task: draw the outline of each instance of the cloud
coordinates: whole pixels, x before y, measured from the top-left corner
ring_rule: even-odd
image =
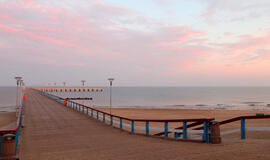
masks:
[[[220,0],[203,0],[200,2],[207,5],[205,12],[202,15],[208,23],[209,22],[214,22],[222,20],[225,21],[245,21],[253,19],[256,19],[260,17],[267,17],[269,16],[270,6],[270,1],[266,0],[259,0],[261,1],[253,0],[248,0],[250,1],[242,0],[236,0],[238,1],[232,0],[228,0],[224,1]]]
[[[0,1],[0,56],[5,62],[9,62],[20,68],[31,65],[37,66],[46,70],[47,67],[53,68],[70,68],[69,72],[87,75],[90,70],[98,74],[98,76],[104,76],[113,73],[124,79],[127,77],[144,77],[149,83],[158,79],[165,82],[168,78],[162,79],[168,75],[178,80],[183,76],[198,78],[204,74],[211,78],[224,74],[237,76],[236,70],[241,70],[242,74],[244,71],[240,68],[244,66],[253,72],[252,65],[258,62],[257,69],[261,69],[268,65],[269,53],[270,32],[266,31],[262,31],[261,35],[238,36],[236,42],[226,43],[210,43],[208,30],[188,25],[170,24],[161,19],[155,19],[132,10],[113,4],[106,3],[102,1],[78,1],[64,0],[63,2],[48,0],[50,1],[16,1]],[[224,2],[213,2],[213,9],[212,16],[216,15],[216,11]],[[237,34],[227,31],[222,31],[226,37],[237,36]],[[232,5],[230,2],[225,8]],[[211,11],[208,13],[211,18]]]

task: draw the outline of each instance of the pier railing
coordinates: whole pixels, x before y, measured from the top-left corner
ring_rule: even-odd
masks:
[[[221,135],[224,135],[233,133],[238,132],[240,131],[241,135],[241,139],[246,139],[246,131],[270,131],[270,127],[246,127],[246,120],[250,120],[263,119],[270,119],[270,115],[257,115],[255,116],[241,116],[226,120],[220,122],[220,125],[223,125],[238,121],[240,121],[240,129],[235,129],[227,131],[221,133]]]
[[[40,93],[49,97],[57,101],[74,110],[78,111],[112,126],[120,129],[128,131],[132,133],[143,134],[149,136],[157,136],[161,137],[170,138],[187,141],[195,141],[209,143],[210,141],[210,126],[211,122],[214,118],[186,119],[142,119],[130,118],[116,115],[105,112],[96,108],[91,107],[80,104],[48,93],[47,92],[39,91]],[[233,118],[219,122],[219,125],[223,125],[239,121],[241,126],[239,129],[235,129],[221,132],[221,136],[237,132],[241,132],[241,139],[246,139],[246,131],[270,131],[270,127],[246,127],[246,120],[257,119],[269,119],[270,115],[257,115],[255,116],[241,116]],[[152,126],[159,126],[157,127],[150,127],[150,124],[154,123],[156,124]],[[173,123],[176,127],[170,126],[168,125]]]
[[[127,131],[131,133],[142,134],[148,136],[156,136],[160,137],[162,135],[166,138],[187,141],[192,141],[210,143],[209,130],[209,122],[215,119],[211,118],[187,119],[142,119],[130,118],[112,114],[106,112],[92,107],[86,106],[82,104],[56,96],[40,90],[38,90],[39,93],[57,101],[58,102],[76,111],[78,111],[92,118],[94,118],[104,123],[116,128]],[[203,125],[201,130],[188,130],[188,126],[191,125],[187,123],[195,124],[194,123],[198,124]],[[172,124],[175,126],[182,126],[177,128],[168,127]],[[161,132],[165,134],[158,135],[156,134]],[[151,127],[151,123],[152,124],[156,124]],[[181,133],[184,136],[180,137]]]
[[[16,129],[12,130],[0,130],[0,160],[2,156],[2,149],[4,142],[2,142],[2,137],[5,136],[9,136],[14,137],[15,135],[15,150],[14,155],[18,154],[17,153],[19,143],[20,131],[21,131],[23,110],[25,97],[23,93],[22,96],[22,104],[19,104],[19,108],[16,125]]]
[[[265,119],[270,119],[270,115],[258,115],[254,116],[243,116],[235,117],[230,119],[224,120],[219,122],[220,127],[221,126],[232,123],[239,121],[240,121],[240,128],[237,129],[227,130],[220,133],[221,135],[222,136],[239,132],[241,133],[241,139],[246,139],[246,132],[249,131],[270,131],[270,127],[247,127],[246,124],[246,120],[250,120]],[[193,123],[186,127],[188,128],[193,127],[198,125],[198,123]],[[192,129],[193,131],[198,130],[200,130],[204,128],[202,127],[197,127]],[[165,133],[161,132],[160,135],[164,134]]]

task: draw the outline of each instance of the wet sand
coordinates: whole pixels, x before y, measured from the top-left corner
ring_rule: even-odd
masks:
[[[13,129],[14,124],[16,124],[16,113],[14,112],[0,112],[0,130],[9,129]]]

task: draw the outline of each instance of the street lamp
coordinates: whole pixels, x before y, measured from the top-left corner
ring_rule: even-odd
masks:
[[[22,88],[24,83],[23,80],[20,80],[20,85],[19,94],[18,98],[19,96],[19,105],[22,105]]]
[[[111,114],[112,100],[112,83],[114,79],[115,78],[108,78],[108,79],[110,83],[110,114]]]
[[[17,86],[16,97],[16,114],[17,116],[19,101],[18,103],[19,95],[19,87],[21,84],[22,77],[15,77],[16,82]]]
[[[85,80],[81,80],[82,84],[83,87],[86,81]]]
[[[84,87],[86,81],[85,80],[81,80],[82,84],[83,87]],[[82,89],[82,95],[83,97],[81,98],[86,98],[84,97],[84,93],[83,90],[85,89]],[[84,106],[84,99],[82,102]]]

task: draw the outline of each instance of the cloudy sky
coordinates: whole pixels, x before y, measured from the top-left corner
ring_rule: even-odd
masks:
[[[88,86],[103,86],[108,84],[107,78],[112,76],[116,79],[114,84],[120,86],[261,86],[270,85],[270,0],[264,0],[63,0],[59,1],[53,0],[0,0],[0,71],[1,75],[0,86],[11,85],[15,84],[14,76],[20,75],[24,77],[26,84],[31,85],[47,85],[55,82],[60,86],[64,80],[70,85],[80,85],[80,80],[85,79]]]

